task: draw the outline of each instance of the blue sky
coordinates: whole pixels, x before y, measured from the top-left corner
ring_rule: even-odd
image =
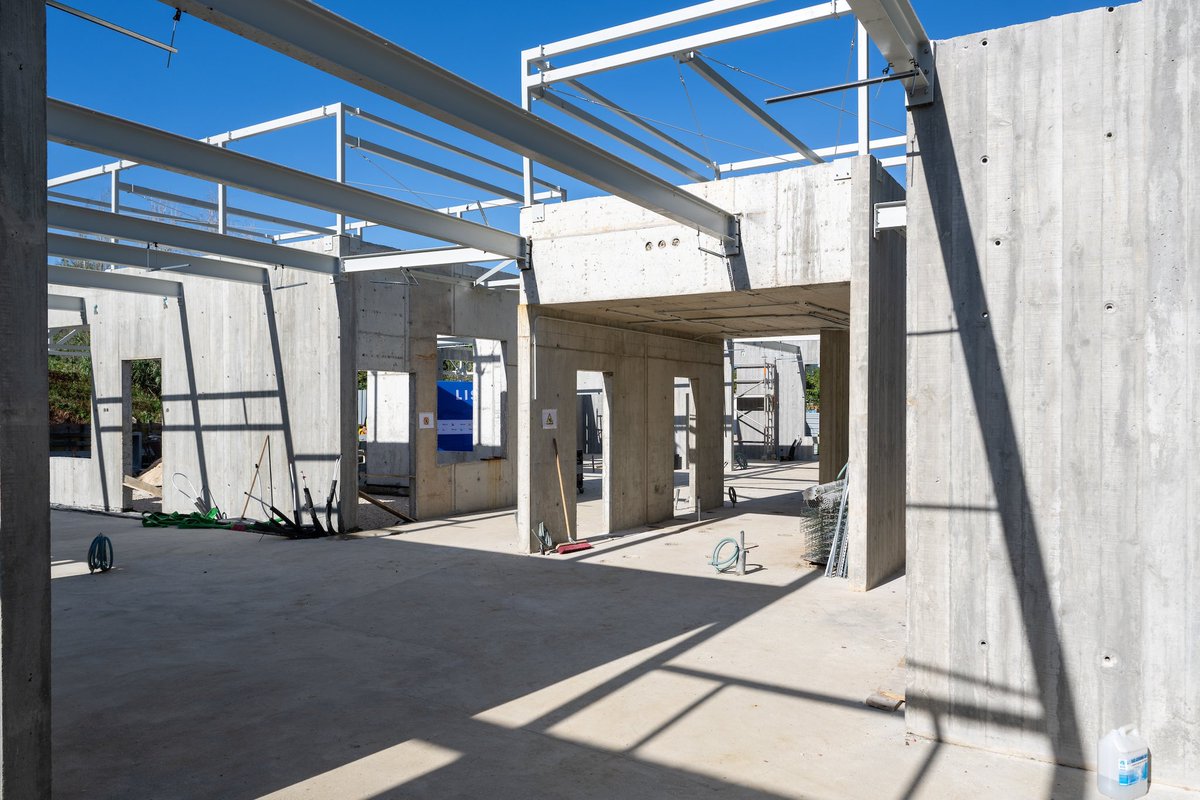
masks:
[[[180,51],[167,70],[164,52],[48,8],[49,95],[196,138],[343,100],[515,165],[519,159],[185,14],[175,39]],[[329,8],[510,100],[519,101],[519,51],[524,48],[680,7],[687,1],[609,0],[605,2],[370,2],[366,0],[326,0]],[[676,65],[668,60],[630,67],[589,79],[592,86],[634,112],[671,124],[676,137],[721,162],[785,152],[787,148],[689,72],[682,85]],[[705,50],[730,80],[759,100],[782,91],[768,83],[728,69],[726,64],[792,88],[814,88],[851,78],[853,22],[848,17]],[[1094,2],[1059,0],[965,3],[960,0],[913,0],[931,38],[940,39],[1097,7]],[[351,150],[347,157],[348,181],[407,201],[436,207],[481,197],[479,191]],[[326,121],[240,143],[237,150],[329,176],[333,175],[333,125]],[[815,148],[854,139],[855,119],[842,111],[840,95],[828,95],[824,102],[799,101],[772,107],[785,124]],[[170,37],[173,8],[151,0],[70,0],[75,6],[164,41]],[[517,181],[353,119],[347,131],[515,188]],[[776,2],[562,59],[563,63],[796,8],[804,2]],[[904,127],[903,100],[896,85],[877,90],[872,136],[887,136]],[[212,185],[146,168],[127,173],[130,181],[211,200]],[[233,191],[230,202],[326,224],[329,215]],[[95,154],[52,145],[49,170],[54,175],[112,160]],[[107,200],[107,181],[98,178],[73,187],[82,196]],[[601,138],[545,107],[539,114],[595,140]],[[488,223],[514,227],[515,212],[490,212]],[[591,188],[555,175],[577,197],[596,193]],[[404,246],[417,243],[398,235],[382,234],[375,239]],[[617,144],[612,150],[649,166]],[[853,109],[852,95],[845,94],[845,109]]]

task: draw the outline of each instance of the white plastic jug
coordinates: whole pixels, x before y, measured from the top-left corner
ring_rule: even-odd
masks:
[[[1124,800],[1145,796],[1149,788],[1149,754],[1148,743],[1141,736],[1134,725],[1125,725],[1108,733],[1098,743],[1098,758],[1097,779],[1099,791],[1108,797]]]

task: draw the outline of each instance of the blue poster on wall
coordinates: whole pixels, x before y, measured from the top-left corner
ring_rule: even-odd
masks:
[[[469,381],[438,381],[437,386],[437,450],[445,452],[471,452],[474,448],[473,421],[473,383]]]

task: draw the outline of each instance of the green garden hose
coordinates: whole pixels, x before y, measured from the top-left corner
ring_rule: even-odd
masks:
[[[98,570],[104,572],[111,570],[114,562],[114,555],[111,540],[106,536],[102,534],[94,538],[89,548],[88,555],[89,572],[93,573]]]

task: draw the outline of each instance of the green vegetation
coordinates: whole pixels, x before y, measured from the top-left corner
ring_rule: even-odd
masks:
[[[806,388],[805,390],[807,407],[812,410],[819,410],[820,406],[820,366],[811,368],[807,371],[806,380]]]
[[[90,358],[49,356],[49,424],[90,424],[93,392],[92,363]],[[162,387],[161,362],[157,360],[137,360],[131,364],[131,395],[132,417],[141,426],[162,423]],[[85,332],[76,340],[82,344],[91,344]]]

